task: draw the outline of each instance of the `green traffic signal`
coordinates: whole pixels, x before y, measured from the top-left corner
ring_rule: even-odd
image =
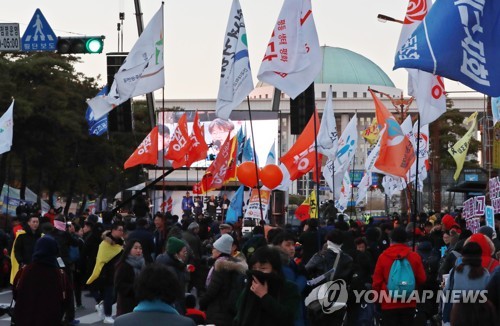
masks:
[[[104,36],[77,36],[75,37],[58,37],[57,46],[57,53],[64,54],[79,54],[77,53],[89,54],[102,53],[104,44]]]

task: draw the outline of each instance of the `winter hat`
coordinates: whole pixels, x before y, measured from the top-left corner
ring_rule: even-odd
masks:
[[[228,234],[223,234],[220,238],[213,243],[213,247],[217,250],[223,253],[230,255],[231,253],[233,241],[233,237]]]
[[[188,229],[188,230],[192,230],[198,228],[199,228],[199,224],[197,222],[193,222],[189,224]]]
[[[169,238],[167,242],[167,253],[173,255],[179,253],[186,245],[183,241],[173,236]]]
[[[57,268],[59,266],[57,262],[57,258],[59,251],[58,242],[52,237],[47,235],[37,240],[32,258],[33,262],[42,264]]]
[[[442,219],[442,223],[445,227],[445,228],[449,230],[450,229],[455,225],[456,225],[456,223],[454,219],[451,215],[447,214],[445,214]]]

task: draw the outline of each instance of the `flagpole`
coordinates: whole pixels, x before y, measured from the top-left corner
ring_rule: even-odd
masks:
[[[251,111],[249,96],[247,96],[247,103],[248,107],[250,124],[251,132],[252,139],[253,153],[255,164],[256,175],[257,181],[257,186],[259,200],[259,204],[261,216],[261,220],[264,220],[264,216],[263,212],[261,194],[259,186],[259,170],[257,164],[257,157],[255,147],[255,139],[253,129],[253,122],[252,118]]]
[[[314,139],[315,149],[315,172],[317,173],[313,173],[313,178],[315,175],[316,179],[317,180],[314,180],[316,184],[316,204],[315,202],[316,208],[316,218],[319,219],[319,189],[320,179],[318,161],[318,154],[317,133],[317,121],[316,123],[318,113],[317,112],[316,108],[315,107],[314,116],[314,135],[315,135]]]
[[[417,135],[416,140],[417,144],[416,149],[416,171],[415,184],[414,207],[413,226],[414,224],[413,233],[413,250],[415,250],[416,234],[416,226],[417,228],[416,222],[417,218],[416,218],[418,211],[418,184],[419,166],[419,162],[420,140],[420,127],[421,129],[420,117],[418,117],[417,126]],[[411,169],[410,171],[410,176],[411,174]]]
[[[356,155],[353,156],[353,161],[351,177],[351,190],[350,188],[351,194],[351,202],[355,201],[354,200],[354,193],[353,189],[354,177],[355,161]],[[356,218],[357,216],[355,209],[356,208],[354,204],[354,213]],[[352,212],[350,216],[351,218],[352,216]]]

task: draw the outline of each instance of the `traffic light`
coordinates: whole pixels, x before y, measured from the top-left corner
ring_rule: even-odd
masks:
[[[76,36],[72,37],[58,37],[57,46],[57,53],[64,54],[73,54],[80,53],[87,54],[102,53],[103,49],[104,41],[105,36]]]

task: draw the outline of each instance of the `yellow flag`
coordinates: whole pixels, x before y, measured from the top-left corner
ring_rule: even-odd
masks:
[[[470,140],[476,127],[477,117],[478,112],[474,112],[471,116],[464,120],[464,124],[472,124],[466,134],[451,147],[448,151],[454,159],[456,163],[457,167],[456,171],[454,175],[454,180],[456,181],[461,173],[466,156],[468,151]]]
[[[318,214],[317,216],[318,211],[317,209],[318,207],[317,202],[317,198],[316,194],[314,190],[312,190],[309,197],[309,210],[310,218],[318,218]]]
[[[378,123],[376,118],[375,117],[369,127],[361,132],[362,137],[366,139],[371,145],[374,145],[378,140],[379,136],[379,132]]]

